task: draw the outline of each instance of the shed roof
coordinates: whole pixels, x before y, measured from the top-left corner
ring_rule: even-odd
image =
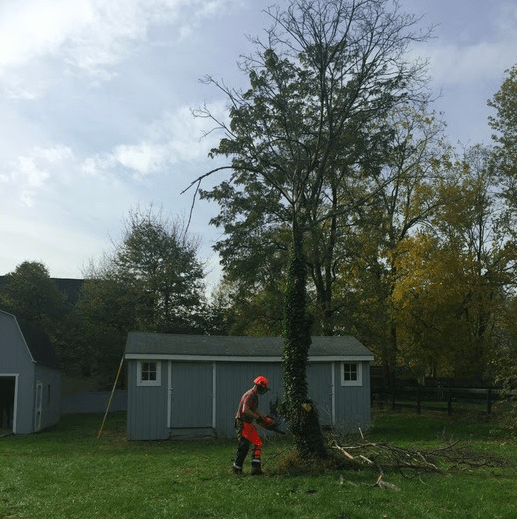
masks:
[[[146,358],[167,359],[228,360],[249,360],[276,361],[282,358],[284,340],[280,337],[211,336],[148,333],[144,332],[131,332],[128,336],[125,353],[127,359],[142,359]],[[373,360],[373,354],[352,336],[342,336],[322,337],[312,337],[312,342],[309,352],[310,360],[342,360],[346,359],[361,360]]]

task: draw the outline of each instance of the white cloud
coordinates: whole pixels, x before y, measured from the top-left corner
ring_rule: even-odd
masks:
[[[482,42],[478,44],[462,47],[453,44],[449,44],[435,48],[430,55],[431,64],[433,78],[436,83],[446,86],[454,84],[461,84],[476,87],[475,82],[491,80],[495,77],[499,77],[508,65],[507,43],[496,43]]]
[[[194,118],[190,108],[184,107],[174,113],[166,115],[159,126],[159,130],[163,132],[171,151],[171,158],[174,162],[181,161],[187,161],[205,159],[210,148],[214,147],[217,143],[221,135],[213,134],[209,134],[215,123],[209,119],[199,118]],[[210,104],[207,108],[215,117],[223,120],[226,116],[226,112],[224,102]]]
[[[35,156],[44,160],[52,164],[59,163],[68,159],[73,158],[74,155],[72,151],[69,147],[62,145],[57,145],[50,148],[46,148],[36,147],[34,151]]]
[[[12,191],[16,192],[18,201],[25,205],[30,207],[34,205],[34,198],[39,190],[44,189],[57,170],[60,171],[63,163],[73,158],[73,154],[70,148],[58,145],[50,148],[35,147],[30,154],[20,156],[15,160],[10,163],[7,169],[0,177],[0,181],[9,187]]]
[[[165,145],[143,142],[136,145],[121,145],[116,147],[113,153],[114,159],[124,167],[134,171],[136,175],[146,176],[150,174],[155,173],[161,169],[168,161],[169,151]]]
[[[208,150],[216,145],[220,136],[216,133],[201,137],[211,129],[209,119],[194,118],[189,108],[183,107],[173,113],[167,112],[160,119],[141,129],[139,139],[134,142],[118,143],[109,151],[89,156],[80,156],[80,152],[62,144],[47,147],[35,146],[10,160],[6,168],[0,168],[0,182],[3,186],[4,196],[8,191],[11,202],[28,207],[43,203],[50,198],[59,197],[64,189],[81,190],[79,186],[92,181],[101,189],[122,191],[125,184],[156,183],[163,173],[172,171],[174,166],[180,163],[191,165],[207,161]],[[225,116],[224,103],[213,103],[209,108],[215,116],[221,118]]]
[[[40,81],[34,82],[23,81],[15,75],[8,73],[4,75],[3,81],[6,93],[8,98],[14,100],[21,100],[32,101],[38,99],[40,96],[42,91],[46,89],[45,83]]]
[[[430,71],[434,84],[439,88],[449,89],[456,88],[465,93],[472,92],[480,92],[488,88],[492,89],[493,82],[501,82],[505,70],[513,64],[516,59],[514,50],[517,39],[517,4],[508,2],[499,2],[490,9],[487,5],[484,20],[477,17],[466,17],[463,23],[459,17],[450,22],[449,32],[442,33],[438,39],[429,40],[425,53],[430,58]],[[463,29],[463,34],[458,34],[459,28]],[[481,26],[483,31],[479,32]]]
[[[209,120],[193,117],[190,108],[184,106],[173,113],[166,113],[157,121],[142,130],[141,141],[134,143],[122,143],[116,146],[109,152],[86,158],[80,168],[83,173],[98,177],[108,177],[121,169],[129,172],[133,179],[138,181],[155,174],[161,173],[171,166],[180,163],[203,161],[207,159],[208,151],[217,144],[220,134],[212,134],[205,136],[211,129]],[[221,118],[225,116],[224,102],[212,104],[208,107],[214,115]]]
[[[65,41],[75,35],[79,37],[94,20],[93,7],[88,0],[75,0],[71,2],[60,0],[47,0],[43,2],[38,0],[4,0],[0,9],[0,67],[18,66],[36,57],[49,54],[54,54]]]
[[[496,24],[497,29],[498,27],[498,33],[513,41],[515,46],[517,23],[517,4],[514,2],[504,2],[500,8],[500,15],[497,19]]]
[[[42,169],[36,165],[36,160],[32,157],[20,157],[18,161],[18,166],[15,172],[15,177],[22,177],[18,179],[23,181],[27,188],[37,188],[41,187],[49,176],[48,172]]]
[[[136,46],[145,42],[151,24],[174,24],[178,34],[190,33],[202,17],[220,13],[226,5],[239,0],[215,0],[208,2],[200,0],[3,0],[0,6],[0,77],[11,96],[30,100],[39,94],[33,92],[34,86],[22,81],[24,67],[37,61],[48,60],[63,73],[63,65],[76,73],[85,74],[91,79],[103,81],[113,77],[112,67],[132,53]],[[175,32],[171,26],[171,35]]]

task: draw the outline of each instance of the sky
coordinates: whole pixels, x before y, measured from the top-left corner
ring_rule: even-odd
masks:
[[[188,219],[192,203],[192,192],[180,193],[196,178],[214,167],[215,163],[206,156],[220,136],[209,133],[208,121],[192,117],[192,109],[206,105],[215,115],[225,116],[226,100],[220,91],[199,81],[208,74],[232,87],[246,86],[246,79],[237,67],[238,57],[254,50],[246,36],[261,36],[272,22],[263,11],[273,0],[68,0],[0,0],[0,276],[13,271],[23,261],[43,262],[53,278],[82,278],[89,263],[98,260],[122,234],[124,218],[137,206],[161,208],[164,213]],[[505,77],[505,71],[517,63],[517,0],[401,0],[403,10],[422,18],[422,27],[435,26],[432,39],[414,49],[415,55],[429,59],[430,87],[437,98],[433,108],[444,115],[449,140],[457,147],[491,142],[488,101],[499,89]],[[218,205],[198,200],[193,209],[190,233],[201,242],[199,257],[206,265],[208,283],[215,286],[221,272],[213,247],[221,232],[208,223],[218,212]],[[223,174],[210,182],[223,181]]]

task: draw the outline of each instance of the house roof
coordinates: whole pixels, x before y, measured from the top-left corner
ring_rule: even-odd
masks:
[[[84,279],[66,278],[51,278],[55,283],[57,287],[64,295],[66,302],[72,306],[76,304],[80,296],[82,288],[85,282]]]
[[[147,359],[145,358],[180,360],[225,360],[230,361],[249,360],[269,362],[279,361],[282,357],[284,340],[280,337],[209,336],[165,334],[138,332],[131,332],[128,336],[125,353],[126,359]],[[368,350],[356,339],[350,336],[338,336],[326,337],[312,337],[312,342],[309,352],[309,357],[311,361],[336,360],[373,360],[373,354]]]
[[[85,282],[84,279],[68,278],[50,278],[55,284],[57,288],[63,295],[67,303],[72,306],[76,304],[80,296],[81,290]],[[6,275],[0,276],[0,290],[9,284],[10,277]]]

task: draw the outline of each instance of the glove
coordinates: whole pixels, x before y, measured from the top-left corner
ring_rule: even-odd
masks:
[[[261,424],[264,427],[268,427],[273,426],[275,422],[274,421],[271,417],[265,416],[267,417],[263,417]]]

